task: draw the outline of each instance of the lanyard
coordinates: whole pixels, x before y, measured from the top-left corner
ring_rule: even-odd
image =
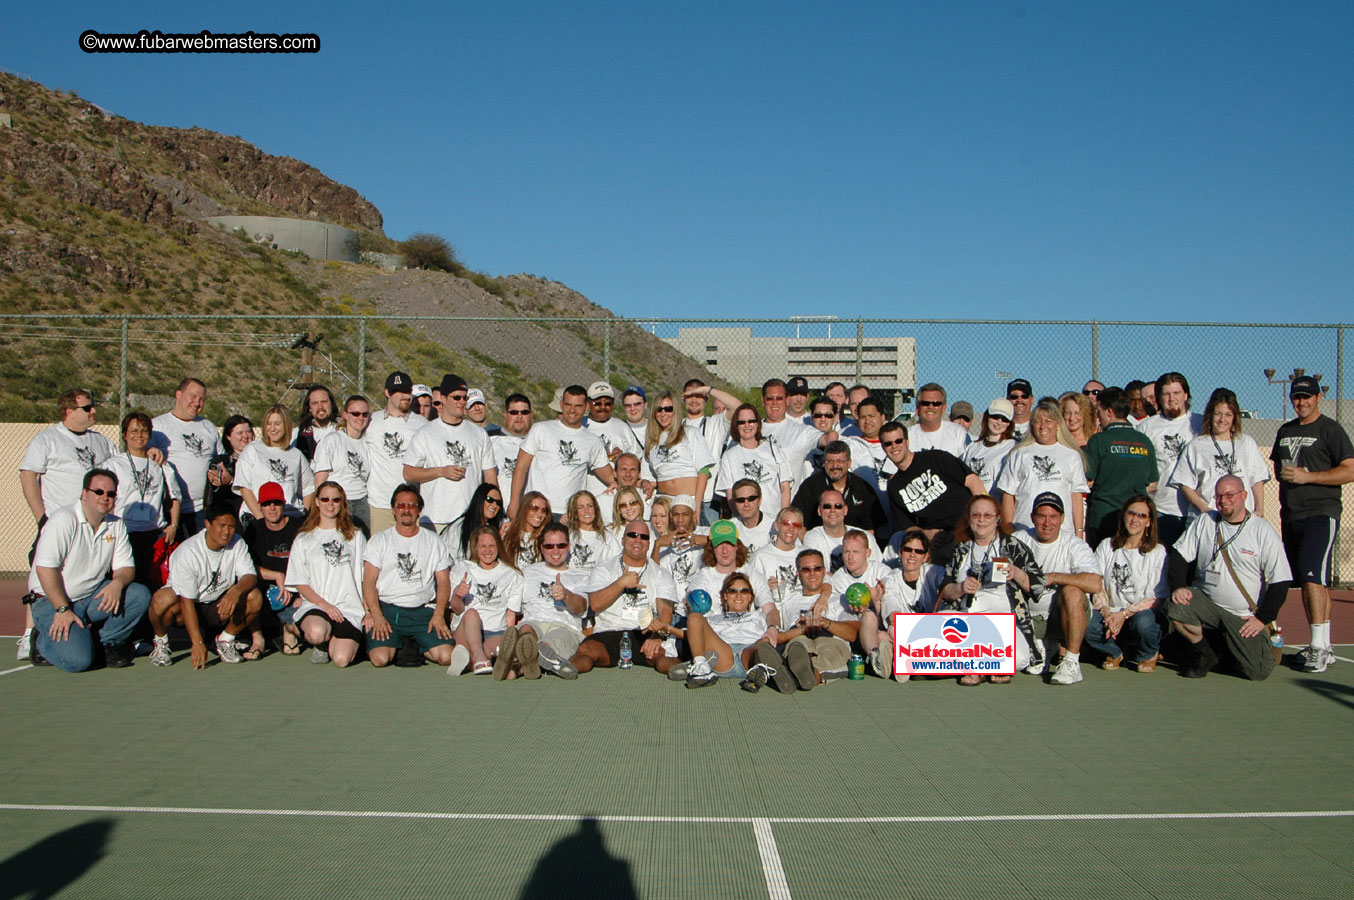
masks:
[[[1232,475],[1236,474],[1235,455],[1235,440],[1231,440],[1232,452],[1228,454],[1224,454],[1221,449],[1216,437],[1210,434],[1210,438],[1212,442],[1218,457],[1222,458],[1225,462],[1227,473]]]
[[[1252,516],[1248,513],[1242,522],[1237,525],[1236,529],[1228,539],[1215,548],[1206,569],[1212,570],[1217,559],[1231,544],[1235,542]],[[1215,524],[1215,545],[1221,538],[1221,527],[1222,521],[1220,517]]]

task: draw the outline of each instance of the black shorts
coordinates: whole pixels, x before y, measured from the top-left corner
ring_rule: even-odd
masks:
[[[1313,516],[1297,520],[1282,522],[1281,533],[1285,551],[1294,580],[1299,585],[1304,582],[1327,586],[1331,584],[1333,549],[1338,529],[1338,520],[1325,516]]]
[[[218,609],[218,600],[208,603],[195,603],[199,626],[205,638],[227,630],[232,624],[221,619]],[[246,606],[245,601],[241,599],[237,605],[236,612],[243,617]]]
[[[298,626],[308,618],[316,616],[328,623],[331,628],[330,638],[350,640],[362,645],[366,639],[364,632],[359,628],[351,624],[346,618],[339,622],[335,622],[320,610],[312,609],[305,614],[297,623]]]
[[[637,629],[626,632],[620,631],[596,632],[585,638],[580,647],[590,642],[601,644],[606,651],[608,658],[608,662],[604,664],[598,662],[599,667],[614,667],[619,663],[620,655],[620,644],[622,635],[629,634],[631,640],[632,658],[633,664],[637,666],[652,667],[652,663],[641,652],[642,645],[651,635],[646,635]]]

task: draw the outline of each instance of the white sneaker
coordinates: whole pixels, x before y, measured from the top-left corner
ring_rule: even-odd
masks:
[[[711,666],[706,655],[693,660],[689,668],[686,678],[686,687],[691,688],[698,688],[714,683],[718,678]]]
[[[872,650],[869,656],[869,663],[872,670],[877,676],[887,679],[891,673],[885,670],[881,652],[883,648],[881,644]]]
[[[222,662],[232,664],[239,663],[243,661],[242,657],[233,640],[227,640],[218,636],[215,642],[215,648],[218,656]]]
[[[20,661],[25,661],[29,659],[31,655],[31,630],[27,630],[16,641],[17,648],[16,659]]]
[[[1025,674],[1042,675],[1049,671],[1052,665],[1052,660],[1057,657],[1059,647],[1056,641],[1045,638],[1042,640],[1043,652],[1043,660],[1036,662],[1032,662],[1022,670]]]
[[[461,674],[469,664],[470,660],[470,654],[467,648],[463,645],[458,645],[453,648],[447,674],[451,676],[456,676]]]
[[[1050,679],[1052,684],[1067,685],[1074,684],[1083,680],[1079,659],[1067,653],[1057,665]]]
[[[167,639],[163,641],[153,641],[153,646],[150,655],[150,660],[153,666],[166,667],[172,665],[172,658],[169,641]]]
[[[1304,659],[1302,667],[1304,672],[1313,673],[1323,673],[1333,661],[1334,654],[1332,649],[1311,645],[1303,653]]]

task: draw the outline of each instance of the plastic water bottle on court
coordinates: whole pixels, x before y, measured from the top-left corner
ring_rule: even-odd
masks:
[[[629,633],[625,631],[622,635],[619,647],[619,668],[624,669],[628,669],[632,667],[633,651]]]

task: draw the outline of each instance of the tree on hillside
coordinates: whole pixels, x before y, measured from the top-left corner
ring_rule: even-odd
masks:
[[[454,247],[444,238],[434,234],[421,232],[413,234],[399,245],[399,250],[407,265],[412,268],[433,269],[459,274],[465,269],[458,258]]]

